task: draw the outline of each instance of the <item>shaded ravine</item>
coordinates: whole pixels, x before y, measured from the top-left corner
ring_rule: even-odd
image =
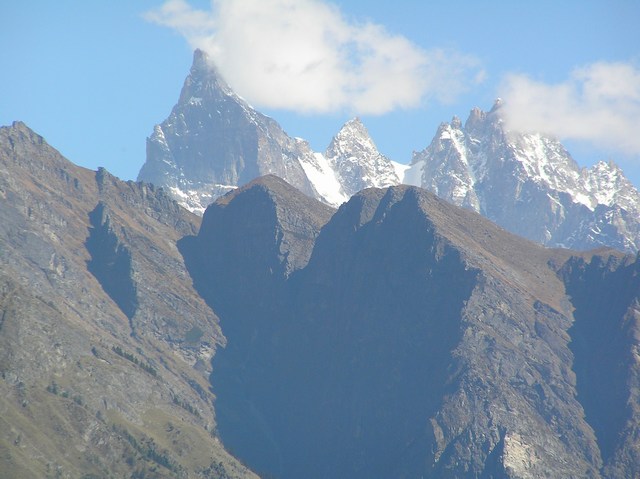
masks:
[[[87,250],[92,257],[87,263],[88,270],[93,274],[100,283],[104,290],[113,300],[127,317],[131,321],[138,307],[136,288],[132,277],[131,254],[128,248],[120,242],[111,227],[109,215],[107,208],[103,202],[99,202],[95,209],[89,213],[90,224],[89,235],[85,243]],[[132,326],[132,334],[135,333]]]
[[[628,315],[629,311],[640,298],[640,261],[631,262],[630,257],[621,258],[616,256],[603,257],[595,256],[589,263],[580,258],[573,258],[560,270],[574,309],[575,322],[569,331],[571,338],[570,347],[574,355],[574,369],[577,379],[578,399],[583,406],[587,421],[595,432],[605,468],[605,478],[608,465],[612,466],[617,448],[621,447],[622,433],[630,416],[628,383],[630,375],[631,353],[634,344],[633,333],[634,324]]]

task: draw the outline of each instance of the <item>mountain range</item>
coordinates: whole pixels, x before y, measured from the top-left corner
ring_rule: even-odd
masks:
[[[464,125],[456,116],[451,122],[441,124],[429,146],[414,154],[409,166],[394,162],[380,153],[360,120],[356,118],[347,122],[333,139],[324,153],[313,152],[305,140],[289,137],[275,121],[259,113],[230,89],[204,52],[196,50],[191,71],[185,82],[179,100],[168,119],[156,127],[147,142],[147,158],[137,179],[166,188],[180,204],[199,214],[218,196],[261,175],[275,174],[310,196],[337,207],[363,188],[408,184],[422,187],[457,205],[477,211],[511,232],[548,246],[565,247],[583,250],[605,246],[636,253],[640,247],[640,194],[614,163],[601,162],[588,169],[580,168],[558,140],[537,134],[515,132],[507,129],[501,114],[501,101],[497,101],[489,112],[474,108]]]
[[[472,110],[464,125],[455,116],[451,122],[441,124],[431,144],[425,149],[414,154],[408,176],[415,183],[458,205],[478,212],[510,231],[546,245],[568,247],[583,250],[605,245],[624,250],[635,252],[639,249],[640,194],[614,163],[599,162],[589,169],[580,168],[558,140],[537,134],[523,134],[506,129],[501,113],[501,101],[497,102],[488,114],[476,108]]]
[[[359,119],[347,122],[323,154],[313,152],[305,141],[288,137],[275,121],[257,112],[230,90],[202,52],[197,52],[178,104],[148,140],[148,158],[140,174],[153,182],[121,181],[102,168],[94,171],[75,166],[21,121],[0,130],[0,478],[93,478],[347,478],[528,479],[544,477],[618,479],[640,476],[640,257],[631,245],[637,193],[614,164],[603,164],[581,171],[556,139],[506,131],[498,102],[489,113],[474,109],[464,126],[459,119],[441,125],[432,143],[403,167],[380,154]],[[505,230],[509,211],[519,211],[521,226],[534,241]],[[568,231],[577,248],[601,246],[588,251],[547,247]]]

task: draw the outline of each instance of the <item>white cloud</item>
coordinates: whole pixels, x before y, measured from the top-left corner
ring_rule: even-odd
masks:
[[[196,10],[183,0],[168,0],[161,7],[146,14],[148,20],[174,29],[183,35],[193,48],[200,48],[208,53],[233,89],[256,106],[288,109],[301,112],[325,112],[345,110],[361,114],[381,114],[397,108],[415,107],[432,98],[444,102],[451,101],[471,85],[484,78],[475,59],[458,53],[423,49],[401,36],[389,33],[384,27],[373,23],[356,23],[348,21],[336,6],[319,0],[212,0],[210,11]]]
[[[565,82],[553,85],[533,80],[525,75],[508,75],[503,83],[501,93],[505,100],[503,108],[505,121],[511,129],[523,131],[536,131],[552,134],[562,139],[587,141],[595,146],[626,154],[640,155],[640,70],[630,64],[598,62],[575,70]]]

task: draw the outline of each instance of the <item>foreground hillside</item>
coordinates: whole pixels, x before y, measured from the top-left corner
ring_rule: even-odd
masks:
[[[286,478],[624,478],[640,476],[640,355],[640,259],[607,249],[586,253],[549,249],[508,233],[475,212],[457,207],[418,187],[368,188],[356,194],[336,211],[274,176],[264,176],[232,191],[208,207],[202,219],[181,208],[162,191],[142,183],[122,182],[101,169],[95,172],[73,166],[22,123],[0,129],[0,469],[4,477],[250,478],[255,476]]]
[[[276,176],[261,178],[208,207],[199,234],[179,243],[201,294],[218,312],[229,345],[214,357],[212,383],[217,394],[218,422],[223,441],[251,466],[284,478],[492,477],[535,478],[633,477],[640,474],[637,383],[640,363],[637,351],[640,289],[640,262],[634,257],[606,250],[578,255],[566,250],[549,250],[504,231],[476,213],[456,207],[419,188],[403,186],[360,191],[324,224],[327,207],[302,195]]]
[[[141,184],[123,183],[102,170],[95,172],[73,166],[22,123],[0,129],[0,409],[0,476],[5,478],[68,477],[253,477],[249,472],[225,452],[215,434],[214,397],[207,382],[211,356],[225,341],[216,316],[195,292],[175,243],[183,236],[197,232],[200,219],[182,209],[162,193]]]

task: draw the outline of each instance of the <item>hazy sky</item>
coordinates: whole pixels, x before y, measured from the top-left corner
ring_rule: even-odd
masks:
[[[640,4],[638,0],[492,1],[386,1],[358,0],[331,2],[315,0],[113,1],[21,0],[0,3],[0,125],[21,119],[73,162],[94,169],[101,165],[123,179],[134,179],[145,158],[145,139],[169,114],[191,65],[193,47],[206,48],[232,87],[258,109],[278,120],[290,135],[308,139],[316,151],[323,151],[343,123],[354,115],[360,116],[381,151],[396,161],[409,163],[412,151],[427,147],[439,123],[457,115],[464,121],[474,105],[489,110],[495,98],[503,97],[513,127],[544,130],[559,136],[579,163],[587,166],[600,159],[614,159],[638,187],[640,180]]]

